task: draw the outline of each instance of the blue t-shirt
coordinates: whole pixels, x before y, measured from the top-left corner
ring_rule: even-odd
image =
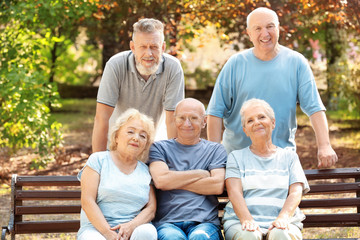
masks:
[[[234,151],[229,154],[226,167],[226,179],[231,178],[237,178],[241,179],[243,195],[247,206],[251,215],[258,224],[263,232],[266,233],[267,229],[279,214],[288,196],[288,191],[291,184],[298,183],[303,183],[303,193],[309,192],[309,186],[305,175],[296,152],[290,149],[283,149],[278,147],[275,153],[270,157],[265,158],[255,155],[248,147],[243,149]],[[241,222],[234,211],[231,201],[225,206],[224,221],[224,229],[226,230],[232,225]],[[302,228],[301,222],[305,217],[297,207],[291,222],[300,228]]]
[[[228,153],[249,146],[251,143],[250,139],[244,134],[241,123],[240,110],[244,102],[252,98],[257,98],[265,100],[274,109],[276,121],[276,126],[272,135],[272,140],[274,144],[282,148],[289,147],[295,148],[295,133],[297,128],[296,115],[296,110],[297,102],[299,102],[301,109],[309,116],[319,111],[326,110],[320,98],[311,69],[307,61],[301,54],[280,45],[280,50],[277,56],[273,59],[269,61],[262,61],[255,57],[252,49],[245,50],[231,57],[225,65],[219,75],[211,98],[207,110],[207,114],[223,118],[225,129],[223,136],[223,143]]]
[[[225,168],[226,164],[227,154],[223,146],[220,144],[201,139],[200,143],[193,145],[183,145],[179,143],[174,139],[155,142],[151,147],[149,155],[149,163],[157,161],[161,161],[166,163],[170,170],[175,171],[182,171],[199,169],[208,170],[219,168]],[[194,221],[203,223],[207,222],[219,225],[218,212],[218,201],[216,195],[202,195],[184,190],[174,190],[164,191],[156,189],[157,203],[157,209],[156,216],[153,222],[155,226],[167,222],[174,223],[172,222]]]
[[[89,167],[95,171],[100,175],[100,180],[98,188],[98,192],[96,202],[101,210],[106,220],[109,224],[112,227],[122,223],[128,222],[135,218],[149,201],[149,196],[151,177],[147,165],[142,162],[138,161],[136,168],[131,174],[127,175],[120,171],[118,167],[114,164],[109,151],[95,152],[90,156],[85,166],[78,174],[78,178],[81,182],[81,175],[85,167]],[[89,228],[94,228],[90,221],[88,219],[85,212],[81,209],[80,220],[80,227],[78,235]]]

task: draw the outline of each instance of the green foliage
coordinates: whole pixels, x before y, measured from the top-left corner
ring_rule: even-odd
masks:
[[[53,82],[56,66],[56,60],[75,41],[81,21],[86,17],[91,16],[93,4],[80,0],[71,1],[51,0],[24,0],[20,1],[11,0],[0,3],[2,10],[0,14],[0,94],[0,147],[8,148],[12,154],[22,148],[33,148],[41,157],[33,161],[33,167],[37,168],[44,167],[62,143],[61,124],[50,118],[50,109],[58,105],[59,96],[57,92],[56,86]]]

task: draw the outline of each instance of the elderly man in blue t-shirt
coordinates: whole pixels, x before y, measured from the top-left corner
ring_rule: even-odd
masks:
[[[299,104],[303,112],[309,116],[317,139],[319,167],[329,167],[337,163],[337,156],[330,143],[325,108],[320,98],[311,69],[306,59],[301,54],[278,44],[279,34],[279,22],[277,14],[269,8],[257,8],[248,15],[247,22],[247,32],[254,47],[243,51],[231,57],[224,66],[217,79],[207,111],[208,115],[208,124],[207,131],[209,140],[223,143],[228,153],[247,147],[252,143],[244,133],[241,126],[241,117],[239,113],[243,103],[252,98],[259,98],[269,103],[274,110],[277,117],[277,125],[272,135],[273,143],[282,148],[290,147],[295,150],[295,133],[297,128],[296,115],[297,102]],[[222,136],[222,124],[224,124],[225,130]]]
[[[157,209],[156,216],[153,222],[158,232],[158,239],[187,239],[191,240],[206,239],[218,240],[223,238],[218,217],[218,203],[216,195],[222,193],[224,188],[224,180],[227,155],[226,151],[222,145],[217,143],[211,142],[200,138],[201,131],[206,125],[205,109],[203,104],[195,99],[188,98],[181,101],[177,106],[174,114],[177,133],[177,138],[155,142],[150,150],[149,159],[149,169],[156,187],[157,203]]]

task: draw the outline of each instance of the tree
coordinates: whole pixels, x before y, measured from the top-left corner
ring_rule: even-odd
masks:
[[[23,147],[30,147],[40,154],[41,159],[33,163],[38,167],[45,165],[50,156],[62,142],[61,124],[50,119],[50,107],[58,104],[59,97],[53,80],[56,70],[56,60],[67,47],[73,43],[76,37],[78,28],[84,18],[89,17],[93,5],[85,1],[35,0],[37,1],[25,0],[20,1],[12,0],[1,3],[0,24],[0,86],[0,102],[1,106],[0,119],[0,146],[9,148],[12,153]]]

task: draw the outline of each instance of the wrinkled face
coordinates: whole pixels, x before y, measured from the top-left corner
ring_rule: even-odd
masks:
[[[268,13],[260,12],[256,12],[250,17],[249,21],[249,25],[247,29],[247,32],[250,38],[250,40],[254,45],[255,51],[269,54],[274,51],[279,39],[279,27],[277,22],[275,18],[272,14]]]
[[[132,119],[129,121],[119,129],[116,137],[117,151],[124,153],[129,154],[135,157],[135,158],[139,156],[144,150],[148,141],[148,135],[144,128],[142,121],[138,119]]]
[[[184,139],[189,140],[193,140],[195,141],[199,139],[201,132],[202,128],[204,128],[206,123],[206,119],[205,114],[202,109],[200,105],[195,105],[191,102],[182,102],[177,108],[175,114],[175,123],[177,130],[178,139],[182,140]]]
[[[147,33],[137,32],[134,37],[134,40],[130,42],[130,47],[132,51],[135,56],[136,67],[141,75],[149,76],[157,71],[160,64],[160,60],[161,56],[165,49],[165,43],[162,39],[161,33],[157,31],[152,33]]]
[[[265,110],[264,107],[260,106],[254,106],[256,107],[251,107],[247,108],[244,112],[244,115],[245,119],[243,129],[246,135],[252,140],[256,138],[264,138],[271,139],[271,135],[273,130],[275,127],[275,120],[273,120],[267,115]]]

